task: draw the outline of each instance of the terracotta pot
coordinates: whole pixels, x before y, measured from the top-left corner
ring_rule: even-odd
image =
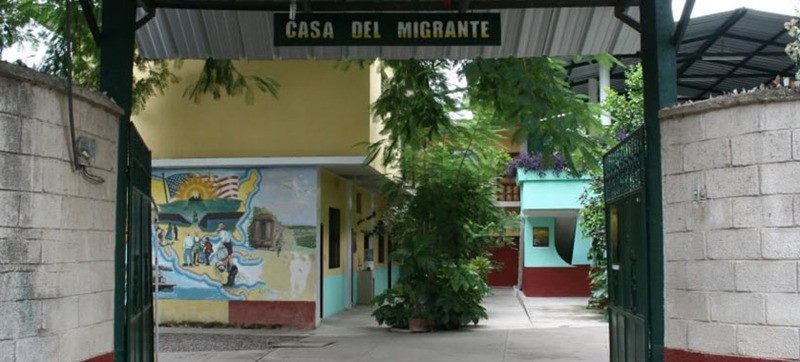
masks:
[[[409,327],[409,331],[414,332],[425,332],[429,331],[428,319],[418,318],[412,318],[408,320]]]

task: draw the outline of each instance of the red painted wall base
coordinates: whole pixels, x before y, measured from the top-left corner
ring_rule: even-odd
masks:
[[[664,361],[667,362],[776,362],[781,360],[779,360],[758,358],[750,357],[706,354],[706,353],[681,350],[676,349],[664,348]]]
[[[590,294],[590,289],[588,277],[590,266],[577,266],[573,267],[553,267],[523,268],[523,275],[522,290],[527,297],[588,297]]]
[[[108,353],[93,357],[85,360],[84,362],[113,362],[114,360],[114,353],[112,352],[108,352]]]
[[[315,328],[315,315],[316,307],[315,302],[311,301],[306,302],[302,301],[229,301],[229,323],[233,325],[244,326],[250,325],[283,326],[305,329],[311,329]]]
[[[517,285],[519,254],[519,238],[517,237],[512,245],[505,246],[497,249],[490,249],[491,257],[492,261],[501,265],[501,268],[491,270],[488,275],[487,282],[489,286],[503,286],[508,287]]]

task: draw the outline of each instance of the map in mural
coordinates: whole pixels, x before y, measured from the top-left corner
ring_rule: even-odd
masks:
[[[314,300],[315,284],[313,280],[316,256],[316,226],[317,222],[316,173],[314,169],[292,168],[268,169],[220,169],[158,170],[153,172],[152,193],[158,205],[158,219],[152,230],[153,247],[158,266],[158,298],[163,299],[220,300]]]

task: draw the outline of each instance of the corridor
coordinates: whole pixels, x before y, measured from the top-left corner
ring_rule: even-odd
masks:
[[[608,327],[604,322],[573,323],[574,313],[552,313],[552,303],[526,300],[527,312],[511,289],[496,289],[493,296],[486,298],[485,304],[490,318],[477,325],[459,331],[413,334],[377,326],[370,315],[371,308],[360,307],[326,319],[315,331],[264,330],[161,328],[159,361],[170,361],[372,361],[606,361],[608,357]],[[538,305],[550,305],[546,325],[537,326]],[[185,341],[193,339],[207,341],[191,344]],[[173,348],[183,346],[183,351]]]

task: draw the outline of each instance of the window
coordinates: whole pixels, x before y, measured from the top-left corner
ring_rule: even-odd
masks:
[[[360,214],[362,211],[362,196],[360,192],[357,192],[356,195],[355,205],[356,209],[356,213]]]
[[[533,227],[533,247],[545,247],[549,246],[550,234],[550,229],[547,227]]]
[[[383,235],[379,235],[378,246],[378,262],[380,263],[384,263],[385,261],[385,240]]]
[[[341,264],[340,235],[340,231],[341,227],[340,222],[340,210],[335,208],[329,208],[329,220],[328,249],[328,269],[332,269],[339,268]]]
[[[611,206],[609,214],[610,214],[609,220],[610,252],[610,258],[612,266],[612,269],[617,270],[619,269],[620,261],[620,239],[619,216],[619,210],[617,204]]]

